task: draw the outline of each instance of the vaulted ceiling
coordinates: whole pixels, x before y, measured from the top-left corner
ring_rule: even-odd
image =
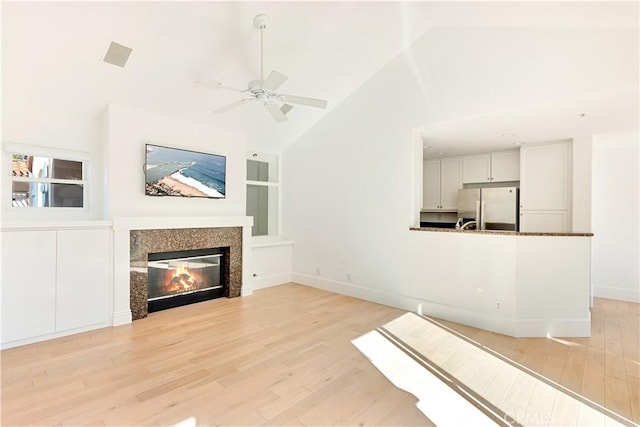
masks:
[[[250,148],[276,152],[292,142],[395,57],[434,28],[493,27],[514,28],[638,28],[638,4],[631,2],[305,2],[88,2],[2,2],[2,138],[43,145],[45,136],[37,130],[42,128],[53,143],[65,138],[90,139],[95,136],[91,132],[108,103],[117,103],[227,128],[246,134]],[[260,75],[260,32],[253,27],[253,17],[263,12],[271,18],[264,35],[265,73],[276,69],[290,78],[282,85],[282,92],[329,100],[326,111],[297,105],[288,115],[289,121],[278,124],[258,105],[247,105],[223,114],[213,114],[214,110],[242,98],[242,94],[196,85],[197,80],[217,80],[228,86],[243,88]],[[124,69],[102,61],[111,41],[134,49]],[[449,130],[441,130],[439,136],[445,139]]]

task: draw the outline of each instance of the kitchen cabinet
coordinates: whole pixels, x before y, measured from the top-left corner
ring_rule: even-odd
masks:
[[[3,251],[1,279],[2,295],[2,347],[17,345],[35,340],[40,340],[104,326],[109,324],[110,232],[108,228],[90,229],[21,229],[1,232],[3,247],[10,250]]]
[[[521,184],[520,198],[521,226],[520,231],[570,232],[569,215],[570,173],[570,146],[568,142],[524,146],[521,150]]]
[[[457,190],[462,188],[462,159],[458,157],[451,158],[426,160],[423,165],[423,210],[457,211]]]
[[[462,182],[466,183],[507,182],[520,180],[520,156],[518,151],[508,151],[504,152],[499,152],[465,156],[462,157],[463,169],[463,175]]]
[[[533,232],[557,232],[559,233],[568,232],[568,213],[566,210],[546,211],[539,210],[541,211],[521,211],[520,222],[520,231]]]
[[[504,152],[491,153],[491,182],[497,182],[520,181],[520,151],[506,151]]]

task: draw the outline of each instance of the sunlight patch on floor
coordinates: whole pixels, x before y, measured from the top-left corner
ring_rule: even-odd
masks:
[[[379,370],[397,387],[406,391],[416,396],[418,400],[417,407],[433,422],[437,425],[458,425],[491,426],[497,425],[477,408],[453,390],[441,380],[422,367],[378,332],[372,331],[351,341],[371,362]]]
[[[629,421],[520,365],[484,349],[476,343],[462,338],[433,322],[412,313],[407,313],[382,326],[375,342],[370,342],[366,352],[361,349],[384,374],[395,384],[394,375],[398,375],[393,367],[400,362],[399,352],[410,359],[404,352],[408,351],[417,356],[419,361],[427,366],[437,367],[436,371],[452,383],[460,385],[457,389],[466,393],[476,405],[483,400],[482,408],[490,408],[490,414],[501,414],[498,422],[507,424],[580,426],[584,425],[611,426],[620,426]],[[398,387],[408,390],[420,389],[418,384],[408,384],[419,378],[417,373],[402,378],[407,383]],[[445,424],[456,425],[450,418],[445,418]],[[426,372],[425,368],[414,362],[417,368]],[[384,352],[385,358],[376,356],[378,352]],[[385,350],[390,346],[395,347],[397,351]],[[442,401],[438,393],[435,404]],[[447,411],[450,417],[452,411]]]
[[[196,418],[192,416],[192,417],[187,418],[173,425],[172,427],[196,427],[197,423]]]

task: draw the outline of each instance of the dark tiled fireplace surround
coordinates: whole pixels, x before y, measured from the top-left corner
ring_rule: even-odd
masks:
[[[237,297],[241,295],[242,279],[242,227],[217,227],[215,228],[191,228],[169,229],[130,230],[130,306],[133,320],[138,320],[147,316],[148,276],[148,269],[147,265],[149,253],[181,251],[186,250],[229,247],[228,271],[223,272],[224,278],[228,286],[225,292],[226,297]]]

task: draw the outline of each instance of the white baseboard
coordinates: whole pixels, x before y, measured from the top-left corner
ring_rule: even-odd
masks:
[[[364,287],[345,282],[341,282],[316,276],[298,273],[292,273],[291,281],[311,287],[377,303],[402,309],[407,311],[416,312],[419,306],[423,301],[413,298],[374,289]]]
[[[109,327],[107,321],[99,323],[52,333],[9,342],[3,343],[0,345],[0,349],[6,349],[24,345],[31,344],[80,333],[102,328]]]
[[[292,280],[292,276],[291,272],[287,272],[266,276],[258,276],[253,279],[252,284],[252,289],[256,290],[278,285],[291,282]]]
[[[640,303],[640,289],[619,288],[615,287],[599,286],[594,286],[594,296],[597,297],[617,300],[631,302],[636,303]]]
[[[118,326],[132,323],[132,314],[130,310],[125,310],[127,311],[118,312],[114,312],[112,315],[112,326]]]
[[[307,274],[292,273],[292,281],[300,284],[397,308],[479,328],[494,332],[517,337],[546,337],[548,333],[552,336],[581,337],[590,335],[590,319],[516,319],[509,317],[503,317],[493,316],[431,301],[426,301],[415,298],[364,287],[345,282],[341,282]]]
[[[587,319],[528,319],[516,320],[515,327],[515,337],[591,337],[591,321],[588,317]]]

